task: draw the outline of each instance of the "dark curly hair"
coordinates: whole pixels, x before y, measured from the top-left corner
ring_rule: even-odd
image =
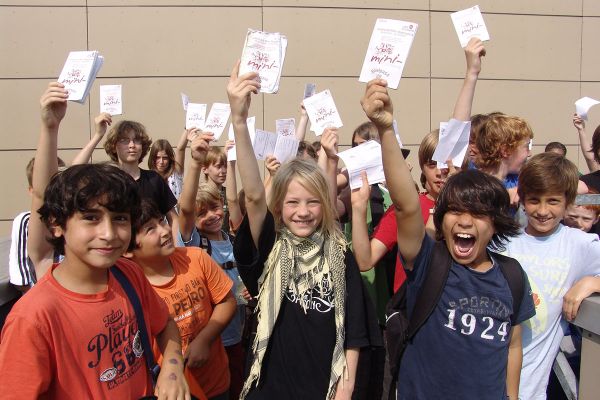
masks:
[[[476,216],[486,216],[491,218],[495,231],[490,243],[491,247],[495,250],[500,251],[504,249],[504,245],[510,238],[518,235],[520,227],[518,223],[511,214],[509,195],[501,181],[494,177],[478,170],[471,169],[462,171],[448,178],[438,197],[433,218],[436,229],[436,239],[441,240],[443,236],[441,227],[444,215],[448,212],[466,212]]]
[[[55,225],[65,229],[67,221],[77,212],[82,212],[89,208],[95,202],[113,212],[125,212],[130,213],[132,224],[140,217],[140,195],[137,185],[131,176],[117,167],[109,164],[83,164],[70,167],[62,172],[57,173],[51,180],[45,191],[43,205],[38,211],[42,220],[50,231]],[[48,238],[57,253],[64,254],[64,237],[52,237]]]

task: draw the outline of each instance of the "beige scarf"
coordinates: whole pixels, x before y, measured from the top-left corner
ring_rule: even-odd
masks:
[[[344,252],[346,244],[343,238],[334,239],[317,232],[307,238],[299,238],[283,228],[279,233],[274,246],[267,260],[259,282],[260,287],[257,310],[258,320],[257,331],[252,350],[253,359],[249,375],[244,385],[240,399],[244,399],[255,381],[259,384],[262,362],[283,298],[288,288],[301,299],[300,303],[305,312],[312,299],[304,300],[303,295],[308,292],[311,297],[313,289],[320,284],[325,274],[328,274],[334,297],[334,307],[336,338],[333,354],[330,380],[326,400],[335,396],[336,383],[345,371],[346,361],[343,347],[345,339],[345,299],[346,293]],[[321,295],[325,288],[321,284]]]

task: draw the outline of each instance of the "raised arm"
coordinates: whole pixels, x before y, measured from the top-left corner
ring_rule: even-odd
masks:
[[[229,223],[233,231],[236,231],[241,223],[243,218],[238,197],[236,177],[236,160],[228,160],[227,165],[227,172],[225,184],[226,190],[226,198],[229,211]],[[236,144],[233,140],[228,140],[225,145],[225,153],[227,154],[229,150]]]
[[[196,211],[196,199],[202,167],[208,150],[210,141],[214,138],[213,133],[207,133],[203,132],[199,134],[197,130],[191,144],[191,161],[188,170],[184,176],[184,183],[182,192],[180,196],[179,203],[180,210],[177,217],[179,226],[179,231],[184,242],[189,241],[195,225]]]
[[[39,280],[43,276],[53,263],[53,248],[46,239],[51,235],[38,213],[38,209],[43,205],[45,190],[52,177],[58,170],[57,154],[58,145],[57,145],[59,126],[66,113],[68,93],[62,84],[52,81],[40,99],[41,113],[41,130],[36,152],[33,170],[32,189],[32,201],[27,244],[29,256],[35,268],[36,275]]]
[[[573,116],[573,124],[578,132],[579,140],[580,147],[590,173],[600,170],[600,165],[595,159],[593,151],[585,130],[585,122],[576,112]]]
[[[185,159],[185,153],[188,141],[191,141],[196,133],[196,128],[192,128],[183,131],[175,150],[175,170],[179,175],[183,175],[184,171]]]
[[[227,87],[227,92],[231,109],[231,115],[235,138],[237,158],[242,186],[245,193],[245,203],[252,236],[254,243],[258,248],[258,240],[267,211],[267,206],[264,187],[262,183],[257,161],[254,154],[247,124],[248,111],[251,103],[251,93],[258,93],[261,84],[257,81],[257,72],[252,72],[239,76],[239,59],[232,71]]]
[[[303,104],[300,105],[301,116],[298,124],[296,128],[295,136],[298,141],[303,141],[305,137],[309,119],[305,108]]]
[[[352,250],[360,270],[363,272],[372,269],[375,265],[388,251],[385,245],[377,239],[369,239],[367,220],[367,209],[370,196],[370,186],[365,172],[361,172],[362,186],[358,189],[353,190],[351,194],[352,214]]]
[[[106,113],[102,113],[94,118],[95,133],[86,145],[75,157],[71,165],[85,164],[90,162],[91,156],[94,150],[98,144],[102,139],[106,132],[108,127],[112,124],[112,118],[110,114]]]
[[[377,127],[381,141],[383,167],[387,185],[395,210],[397,223],[398,245],[405,262],[405,268],[412,269],[413,263],[420,249],[425,232],[418,196],[411,174],[394,134],[393,125],[393,106],[387,91],[387,82],[381,79],[374,79],[367,84],[365,94],[361,101],[362,106],[367,116]]]
[[[453,118],[462,121],[470,121],[471,115],[471,111],[476,85],[481,68],[481,57],[485,56],[486,51],[481,40],[475,37],[471,38],[464,50],[467,66],[465,76],[462,87],[456,102],[453,114]]]
[[[264,180],[263,185],[265,189],[265,197],[267,205],[270,203],[271,195],[272,181],[278,169],[280,168],[281,164],[277,159],[277,158],[269,154],[265,159],[265,166],[267,170],[267,173]]]
[[[338,161],[339,157],[337,156],[338,144],[338,132],[337,128],[326,128],[321,137],[321,142],[322,150],[320,153],[318,162],[324,173],[328,181],[328,185],[333,209],[336,213],[336,219],[338,215],[337,198],[337,179]]]

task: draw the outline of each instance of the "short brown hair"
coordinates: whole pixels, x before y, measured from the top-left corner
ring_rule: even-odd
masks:
[[[494,168],[499,165],[503,157],[503,152],[513,152],[522,142],[533,138],[533,131],[527,122],[522,118],[514,116],[501,115],[489,115],[483,126],[475,137],[475,143],[478,153],[475,162],[479,168]]]
[[[424,136],[421,142],[419,147],[418,152],[419,165],[422,171],[424,165],[429,163],[432,161],[432,157],[438,144],[439,138],[439,129],[435,129]]]
[[[524,202],[527,195],[532,194],[542,195],[552,193],[561,193],[565,195],[567,205],[573,204],[577,194],[578,180],[579,176],[577,167],[570,161],[564,157],[555,153],[545,152],[532,157],[524,166],[519,174],[518,185],[518,192],[521,202]]]
[[[128,131],[133,131],[135,135],[135,139],[140,139],[142,143],[142,151],[138,163],[140,163],[148,153],[152,141],[146,132],[146,129],[143,124],[135,121],[124,120],[120,121],[109,130],[104,146],[105,151],[112,161],[117,162],[119,161],[117,156],[116,147],[118,140],[124,136]]]

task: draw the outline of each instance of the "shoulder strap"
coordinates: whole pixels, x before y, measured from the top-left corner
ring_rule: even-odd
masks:
[[[158,375],[158,371],[160,367],[156,364],[147,331],[140,300],[137,293],[129,280],[121,270],[115,265],[109,269],[122,287],[126,294],[130,302],[133,307],[138,325],[139,332],[147,366],[153,381],[153,385],[156,386],[156,379]]]
[[[524,280],[525,279],[522,268],[518,261],[512,258],[500,254],[494,253],[494,257],[498,262],[501,270],[508,283],[511,293],[513,301],[513,318],[511,318],[511,323],[514,323],[514,319],[518,316],[522,300],[524,296],[525,285]]]
[[[412,311],[410,317],[407,338],[410,340],[416,333],[432,313],[441,296],[444,287],[447,280],[452,260],[444,242],[442,241],[436,241],[432,250],[432,255],[429,262],[426,278],[418,294]]]
[[[212,246],[210,240],[204,236],[198,231],[199,236],[200,238],[200,242],[199,247],[205,250],[208,254],[210,256],[212,252]]]

